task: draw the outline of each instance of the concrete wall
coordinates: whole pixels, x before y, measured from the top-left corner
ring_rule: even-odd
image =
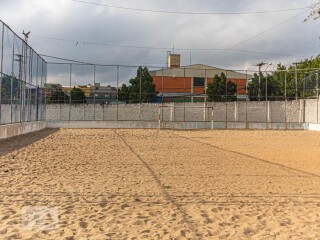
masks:
[[[41,130],[45,128],[46,128],[46,124],[44,121],[40,121],[38,122],[30,122],[20,123],[14,124],[0,125],[0,139],[3,139],[19,135]]]
[[[1,106],[0,119],[0,125],[15,123],[17,123],[21,122],[21,117],[20,113],[21,109],[21,106],[17,104],[13,104],[11,109],[11,105],[9,104],[2,104]],[[33,105],[28,108],[29,109],[26,108],[23,114],[24,114],[24,119],[27,119],[31,121],[35,121],[36,119],[36,114],[37,114],[35,105]],[[38,113],[40,118],[41,112],[40,114],[41,109],[39,107],[39,111]]]
[[[218,102],[205,104],[208,107],[213,107],[214,122],[235,123],[239,122],[252,123],[316,123],[320,122],[319,110],[320,106],[320,100],[299,100],[297,101],[247,102],[232,102],[224,103]],[[147,104],[107,105],[103,105],[81,104],[77,105],[52,104],[47,105],[46,116],[47,121],[137,121],[158,122],[158,104]],[[212,108],[204,108],[204,103],[170,103],[161,108],[161,122],[211,122]]]
[[[183,130],[190,129],[188,130],[197,129],[258,129],[270,129],[285,130],[283,129],[300,130],[309,129],[309,125],[301,123],[286,123],[288,124],[280,123],[250,123],[246,124],[245,122],[231,122],[227,124],[227,126],[225,122],[214,122],[213,127],[211,122],[162,122],[160,126],[162,130],[163,129],[179,129]],[[76,129],[80,128],[89,129],[154,129],[158,129],[159,127],[158,122],[150,121],[55,121],[51,122],[47,122],[47,128],[67,128]],[[316,126],[313,126],[313,130],[315,130]]]

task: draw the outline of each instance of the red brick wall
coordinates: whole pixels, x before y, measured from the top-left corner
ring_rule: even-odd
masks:
[[[187,77],[168,77],[154,76],[153,78],[153,82],[156,86],[156,92],[173,93],[191,93],[191,85],[192,79]],[[246,94],[246,79],[231,79],[229,78],[228,80],[233,82],[237,84],[237,94]],[[204,92],[204,87],[194,87],[194,93],[199,94],[205,93]],[[207,78],[207,84],[211,83],[213,82],[213,78]],[[162,87],[162,80],[163,82],[163,90]]]

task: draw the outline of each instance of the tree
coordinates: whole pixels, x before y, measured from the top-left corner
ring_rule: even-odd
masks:
[[[311,10],[309,15],[308,16],[304,21],[306,22],[307,21],[311,18],[314,20],[317,20],[320,16],[320,5],[319,0],[314,0],[314,2],[312,6],[311,5]]]
[[[153,83],[153,79],[151,75],[149,73],[148,68],[144,67],[146,68],[139,67],[137,71],[137,74],[135,78],[129,80],[129,86],[128,86],[124,84],[122,86],[119,90],[119,100],[126,101],[130,103],[134,103],[151,102],[155,100],[156,96],[156,87]],[[141,87],[140,85],[141,82]]]
[[[280,90],[279,83],[275,80],[273,75],[268,73],[267,73],[265,77],[262,72],[258,73],[254,74],[252,79],[248,84],[248,94],[250,101],[259,101],[257,100],[265,101],[266,99],[266,93],[268,97],[268,100],[276,100],[281,94]],[[260,77],[260,82],[259,79],[259,75]]]
[[[69,101],[69,97],[65,92],[61,91],[55,91],[50,98],[50,103],[68,103]]]
[[[83,103],[87,102],[85,101],[86,97],[84,91],[83,91],[79,88],[74,87],[71,91],[71,102],[75,104]]]
[[[268,73],[267,78],[262,72],[258,74],[254,74],[253,78],[248,84],[248,95],[250,100],[253,101],[262,100],[262,101],[266,100],[266,80],[267,82],[267,88],[268,100],[277,100],[284,99],[285,95],[289,99],[295,99],[296,97],[301,98],[314,97],[316,93],[317,86],[318,77],[320,74],[320,70],[313,70],[320,68],[320,54],[317,57],[309,59],[305,59],[301,61],[294,66],[292,65],[287,68],[280,63],[278,64],[277,69],[278,70],[271,74]],[[259,94],[259,74],[260,76],[260,97]],[[297,86],[296,87],[296,82],[297,81]],[[299,91],[296,93],[297,89]]]
[[[213,81],[213,82],[208,84],[206,93],[207,95],[207,101],[211,102],[215,101],[219,102],[229,100],[227,101],[232,101],[236,100],[236,96],[235,96],[237,88],[236,84],[230,81],[227,81],[226,75],[223,73],[221,73],[221,76],[215,75]],[[226,93],[227,90],[227,95]]]
[[[129,87],[125,84],[123,84],[119,90],[118,93],[118,97],[120,101],[125,101],[126,103],[129,99]]]

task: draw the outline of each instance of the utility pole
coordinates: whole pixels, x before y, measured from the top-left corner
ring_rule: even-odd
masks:
[[[261,87],[260,89],[261,81],[261,70],[262,66],[266,65],[267,63],[262,62],[256,65],[259,67],[259,79],[258,88],[259,86],[258,93],[258,99],[260,102],[261,94]]]
[[[24,39],[27,44],[28,42],[29,35],[31,32],[30,31],[27,33],[25,33],[24,29],[22,34],[24,35],[25,39]]]
[[[292,63],[295,65],[295,87],[296,95],[295,93],[296,101],[298,100],[298,76],[297,72],[298,66],[299,63],[297,62]]]

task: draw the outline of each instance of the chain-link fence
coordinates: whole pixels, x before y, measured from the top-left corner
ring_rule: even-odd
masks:
[[[159,105],[168,107],[162,107],[160,113],[161,121],[184,122],[211,122],[212,110],[215,122],[265,122],[276,123],[313,121],[319,123],[319,69],[286,69],[274,71],[235,71],[220,69],[203,65],[192,65],[183,67],[171,68],[99,65],[80,63],[62,63],[48,63],[47,106],[47,120],[82,121],[158,121]]]
[[[46,73],[47,69],[46,62],[23,40],[17,35],[4,23],[0,19],[0,124],[7,124],[45,120],[45,113],[46,109],[45,104],[45,93],[44,86],[46,82]]]

